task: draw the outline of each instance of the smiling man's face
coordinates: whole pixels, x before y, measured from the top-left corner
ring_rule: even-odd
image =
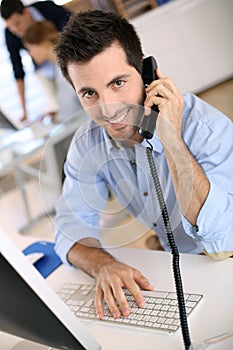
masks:
[[[73,63],[68,65],[68,72],[71,80],[79,97],[83,107],[92,119],[98,124],[102,126],[113,139],[131,139],[139,142],[140,137],[137,131],[142,117],[142,108],[144,93],[144,88],[141,76],[136,69],[128,64],[125,52],[121,46],[117,43],[113,43],[110,47],[105,50],[86,63],[82,64]]]

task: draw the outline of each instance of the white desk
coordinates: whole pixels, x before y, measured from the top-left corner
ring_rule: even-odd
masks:
[[[202,293],[204,297],[200,304],[189,317],[189,324],[191,341],[197,343],[201,342],[206,339],[229,331],[233,332],[233,259],[229,259],[221,262],[215,262],[204,256],[185,255],[181,255],[181,267],[183,279],[184,291]],[[104,350],[119,350],[119,346],[123,350],[161,349],[166,350],[183,349],[183,342],[180,330],[175,334],[168,335],[154,331],[137,331],[117,326],[107,326],[100,322],[87,328],[102,345]],[[173,275],[171,267],[171,257],[169,253],[154,251],[143,250],[132,248],[120,248],[110,251],[122,261],[131,265],[141,270],[149,279],[155,288],[162,290],[174,290],[174,286]],[[76,281],[83,282],[92,280],[82,272],[64,265],[49,277],[48,281],[51,286],[55,288],[59,283]],[[226,347],[218,345],[217,349],[227,349]],[[233,336],[231,339],[231,350],[233,347]]]
[[[181,268],[183,279],[184,291],[191,292],[195,292],[203,294],[204,298],[190,316],[188,320],[189,324],[191,341],[194,343],[199,343],[208,338],[228,332],[233,332],[233,259],[228,259],[221,262],[216,262],[205,256],[200,256],[181,254]],[[102,346],[103,350],[134,350],[151,349],[174,350],[184,349],[182,337],[180,331],[174,334],[169,335],[165,333],[160,333],[156,331],[148,331],[130,330],[123,326],[107,325],[99,321],[94,324],[87,325],[87,329],[97,340]],[[155,288],[162,290],[174,290],[174,286],[173,275],[171,267],[171,257],[169,253],[131,248],[115,248],[110,251],[122,261],[127,263],[141,270],[149,279]],[[48,283],[55,289],[60,283],[69,282],[95,282],[91,278],[81,271],[75,268],[66,265],[62,265],[47,278]],[[2,333],[0,333],[0,344],[6,344],[1,350],[11,350],[19,340]],[[233,336],[227,341],[210,347],[211,350],[229,350],[233,348]],[[32,243],[32,238],[23,237],[15,234],[16,242],[22,249],[28,244]]]

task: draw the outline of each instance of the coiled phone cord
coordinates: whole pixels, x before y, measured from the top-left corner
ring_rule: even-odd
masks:
[[[176,291],[178,302],[179,312],[182,332],[185,349],[187,350],[190,348],[191,344],[189,333],[185,303],[181,276],[179,262],[179,252],[176,245],[173,234],[165,201],[163,195],[157,172],[154,161],[152,153],[153,147],[148,140],[145,141],[150,145],[146,149],[146,153],[151,173],[159,204],[165,229],[166,234],[173,258],[172,263],[173,261],[173,272],[175,281]]]

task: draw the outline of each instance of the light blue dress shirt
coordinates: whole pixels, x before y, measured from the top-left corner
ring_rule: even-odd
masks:
[[[82,238],[89,237],[100,239],[99,232],[99,213],[104,210],[108,196],[108,184],[112,189],[118,199],[131,215],[143,224],[155,230],[165,250],[170,250],[167,240],[146,154],[146,140],[135,146],[135,151],[130,153],[124,148],[116,148],[104,130],[90,120],[78,129],[71,145],[65,166],[66,179],[64,183],[62,196],[58,200],[56,208],[56,251],[65,263],[67,254],[71,247]],[[231,120],[214,108],[194,95],[185,93],[184,98],[185,104],[183,114],[182,126],[183,138],[188,148],[207,176],[210,182],[210,192],[198,216],[197,226],[193,227],[180,212],[176,198],[163,147],[155,133],[150,141],[153,146],[153,156],[161,184],[163,193],[167,206],[175,241],[180,252],[187,253],[200,253],[205,249],[208,253],[233,251],[233,124]],[[132,167],[132,159],[128,159],[135,153],[136,169]]]

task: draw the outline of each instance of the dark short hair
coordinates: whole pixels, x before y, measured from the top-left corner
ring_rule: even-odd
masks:
[[[57,56],[58,65],[66,79],[72,83],[69,76],[67,68],[70,63],[85,63],[89,61],[95,56],[111,46],[113,42],[118,42],[124,50],[127,58],[128,64],[136,68],[136,69],[141,75],[143,56],[143,54],[140,40],[132,24],[131,24],[124,18],[112,12],[105,12],[98,10],[86,10],[88,11],[79,12],[72,15],[69,20],[63,31],[59,33],[57,43],[55,47],[55,52]]]
[[[1,17],[6,20],[9,18],[10,18],[13,13],[17,13],[22,14],[24,10],[25,6],[23,4],[20,0],[2,0],[1,5],[0,12],[1,10]]]

